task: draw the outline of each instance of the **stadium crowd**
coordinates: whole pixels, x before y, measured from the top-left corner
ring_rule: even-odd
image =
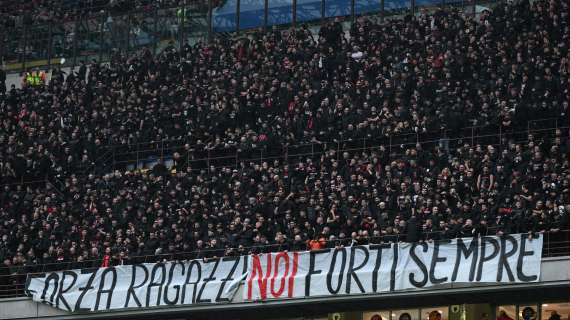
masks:
[[[8,30],[20,29],[26,26],[46,24],[51,21],[70,22],[75,20],[78,16],[87,17],[97,14],[122,15],[134,10],[143,12],[151,10],[154,8],[169,8],[181,6],[185,4],[188,6],[199,6],[206,9],[208,5],[208,0],[189,0],[185,1],[181,0],[3,0],[0,4],[0,26]],[[212,0],[212,6],[215,7],[223,4],[223,0]]]
[[[84,64],[69,75],[55,69],[48,84],[9,89],[0,99],[0,258],[12,273],[37,271],[36,265],[49,264],[48,269],[109,265],[145,261],[135,257],[204,258],[282,250],[302,250],[385,241],[424,241],[495,234],[549,232],[570,229],[570,120],[568,113],[570,98],[569,9],[567,1],[552,0],[503,4],[474,18],[451,8],[377,23],[361,17],[346,31],[338,20],[326,23],[315,38],[304,25],[296,30],[257,32],[240,39],[219,38],[178,50],[172,45],[155,57],[147,49],[130,56],[116,54],[108,65]],[[435,131],[453,137],[465,126],[483,125],[489,133],[501,130],[503,137],[498,145],[443,139],[438,143],[401,146],[391,153],[385,145],[362,150],[337,152],[329,142],[393,136],[410,132],[418,137]],[[112,170],[97,167],[95,159],[113,147],[162,140],[183,140],[185,145],[171,155],[171,167],[161,161],[150,170]],[[243,161],[236,167],[194,167],[188,157],[199,158],[198,145],[215,153],[234,147],[240,153],[262,148],[282,150],[289,145],[308,142],[324,144],[324,153],[290,160]],[[510,135],[534,118],[557,117],[559,127],[552,138],[529,135],[521,142]],[[63,183],[30,183],[47,177]]]

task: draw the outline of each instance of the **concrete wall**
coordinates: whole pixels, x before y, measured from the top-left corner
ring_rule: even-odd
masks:
[[[65,311],[54,308],[50,306],[38,303],[33,301],[29,298],[11,298],[0,300],[0,319],[18,319],[25,318],[48,317],[57,316],[61,317],[67,314]]]

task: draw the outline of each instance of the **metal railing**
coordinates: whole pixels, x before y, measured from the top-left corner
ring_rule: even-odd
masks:
[[[183,261],[195,259],[216,259],[226,256],[232,256],[252,254],[259,254],[284,251],[305,251],[309,249],[307,240],[297,244],[289,242],[286,247],[282,244],[262,244],[254,246],[228,249],[229,248],[208,249],[186,252],[179,252],[133,256],[126,256],[120,259],[114,256],[110,260],[112,266],[173,261]],[[78,269],[97,268],[102,266],[103,256],[95,259],[80,261],[64,261],[31,265],[21,265],[9,267],[0,266],[0,298],[20,297],[25,296],[25,286],[26,280],[29,276],[51,272]],[[544,236],[542,257],[555,257],[570,256],[570,230],[540,232]],[[324,240],[325,248],[345,247],[357,245],[406,242],[407,234],[395,233],[378,237],[363,237],[328,240]],[[433,238],[447,239],[444,232],[437,231],[424,234],[424,241],[439,241]],[[479,235],[486,236],[496,235],[497,228],[489,228],[486,234]],[[529,237],[537,235],[529,233]]]
[[[241,162],[253,162],[260,163],[265,161],[282,160],[290,161],[300,157],[313,157],[321,155],[326,152],[334,151],[339,159],[344,152],[367,151],[378,151],[382,147],[389,156],[394,157],[401,155],[408,148],[421,145],[424,149],[438,145],[451,148],[460,143],[467,143],[472,146],[479,144],[501,147],[510,139],[517,143],[526,142],[531,134],[537,139],[544,138],[554,138],[557,130],[568,130],[570,127],[558,127],[558,118],[530,120],[524,129],[505,132],[500,128],[485,126],[475,126],[463,128],[458,132],[452,132],[448,130],[420,133],[392,134],[388,136],[378,137],[304,143],[292,145],[265,145],[247,149],[238,145],[222,147],[212,145],[210,140],[198,145],[189,145],[187,140],[165,140],[123,145],[115,145],[107,146],[107,150],[84,174],[89,173],[93,168],[97,168],[101,172],[149,167],[158,160],[171,160],[174,153],[179,153],[185,162],[185,166],[195,169],[205,169],[211,166],[218,168],[225,167],[238,168]]]
[[[78,7],[83,2],[77,1],[77,7],[53,8],[55,15],[47,16],[19,16],[10,23],[3,24],[0,33],[0,62],[8,71],[21,72],[37,67],[49,69],[55,66],[74,67],[82,61],[108,62],[115,53],[147,48],[156,53],[170,44],[181,48],[186,44],[211,40],[215,34],[236,33],[250,29],[266,29],[271,26],[294,27],[302,23],[321,23],[330,18],[343,17],[348,21],[354,21],[358,16],[370,15],[383,19],[391,15],[414,14],[423,8],[446,7],[457,7],[468,13],[475,13],[478,5],[493,5],[501,0],[302,0],[182,0],[178,1],[143,1],[139,7],[123,10],[108,6],[98,7]],[[8,15],[0,18],[9,19]]]

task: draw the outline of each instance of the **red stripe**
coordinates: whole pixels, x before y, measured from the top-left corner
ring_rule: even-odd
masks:
[[[288,276],[290,267],[289,268],[289,263],[290,259],[288,254],[284,252],[279,252],[275,257],[275,269],[273,275],[271,279],[270,290],[273,297],[276,298],[280,297],[285,289],[285,280]],[[285,271],[283,275],[280,280],[279,289],[276,291],[274,290],[275,286],[275,279],[278,274],[279,262],[281,259],[285,259]]]
[[[295,276],[297,272],[298,268],[298,252],[294,252],[293,255],[293,270],[289,278],[288,293],[288,297],[291,298],[292,298],[294,289],[294,282]]]

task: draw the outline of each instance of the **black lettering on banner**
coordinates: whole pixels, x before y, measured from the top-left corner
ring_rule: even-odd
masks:
[[[44,285],[44,289],[41,296],[41,301],[49,303],[47,304],[53,305],[54,299],[55,296],[58,291],[59,285],[59,274],[54,272],[49,275],[45,280]],[[49,299],[49,301],[46,301],[46,297],[47,291],[50,287],[50,282],[52,282],[53,280],[54,288]]]
[[[82,292],[81,293],[75,305],[74,311],[78,312],[79,311],[90,311],[90,308],[81,308],[81,304],[87,292],[94,288],[93,283],[97,274],[98,269],[96,268],[88,268],[90,269],[85,269],[81,270],[81,274],[90,274],[90,276],[85,286],[86,287],[81,287],[77,289]]]
[[[61,282],[59,286],[58,294],[56,300],[56,307],[59,307],[61,301],[62,303],[68,311],[72,311],[69,305],[63,296],[66,293],[73,287],[77,280],[77,274],[73,271],[63,271],[62,273]],[[65,289],[64,288],[64,287],[66,276],[72,276],[73,279],[70,285]]]
[[[428,245],[425,243],[413,243],[409,251],[410,256],[419,268],[423,275],[423,280],[419,281],[415,279],[416,277],[415,273],[410,273],[409,278],[410,283],[414,286],[419,288],[423,287],[427,284],[428,278],[428,272],[427,268],[421,259],[416,254],[415,250],[417,246],[421,246],[424,253],[428,251]]]
[[[240,257],[238,256],[236,257],[225,257],[224,256],[223,261],[230,261],[228,262],[234,261],[234,263],[227,277],[223,278],[222,278],[220,287],[216,297],[216,302],[229,301],[229,298],[222,298],[222,295],[225,288],[226,282],[233,280],[233,276],[238,266],[240,261]]]
[[[243,262],[243,267],[241,276],[248,273],[248,261],[249,255],[245,255],[240,257]]]
[[[38,292],[29,287],[33,278],[45,278],[47,274],[43,273],[35,273],[33,274],[28,274],[25,285],[25,293],[27,296],[31,296]]]
[[[203,279],[203,282],[199,292],[198,295],[196,302],[199,303],[210,303],[211,299],[210,298],[206,299],[202,299],[202,297],[204,290],[209,282],[210,282],[217,279],[215,276],[216,271],[220,262],[220,259],[216,259],[213,261],[214,265],[211,272],[209,276]],[[205,263],[209,263],[211,262],[207,262]]]
[[[142,306],[140,301],[136,295],[135,290],[142,287],[147,284],[146,283],[148,279],[149,275],[149,271],[147,269],[145,265],[133,265],[132,268],[132,276],[130,285],[127,291],[126,301],[125,302],[124,306],[126,309],[129,305],[130,300],[131,296],[132,296],[138,308]],[[135,284],[137,271],[138,267],[144,271],[144,279],[140,284],[136,285]]]
[[[106,267],[101,273],[98,291],[96,297],[96,301],[94,311],[98,311],[101,297],[102,294],[107,294],[107,301],[106,305],[105,310],[109,310],[111,303],[113,294],[117,281],[117,273],[115,267]],[[107,273],[111,273],[112,277],[111,286],[109,289],[104,289],[105,285],[106,277]]]
[[[170,267],[169,273],[168,275],[168,279],[164,289],[164,300],[167,305],[175,305],[178,301],[180,294],[180,285],[175,285],[171,287],[176,290],[176,297],[172,300],[169,299],[168,294],[170,288],[169,288],[172,283],[172,281],[174,277],[174,272],[177,265],[181,266],[181,275],[183,276],[185,273],[185,266],[183,263],[179,262],[173,262]]]
[[[347,256],[346,248],[334,249],[331,263],[326,277],[327,281],[327,287],[328,291],[332,294],[336,294],[339,292],[342,285],[344,272],[346,264]],[[332,279],[336,264],[337,256],[340,251],[341,255],[341,264],[340,271],[338,275],[338,280],[336,289],[332,287]]]
[[[446,257],[438,257],[440,245],[443,243],[443,244],[447,244],[451,243],[451,240],[446,239],[444,240],[436,241],[434,244],[434,249],[432,257],[429,275],[430,281],[433,284],[438,284],[446,282],[448,279],[448,277],[440,278],[436,278],[435,275],[436,266],[438,262],[443,262],[448,261]]]
[[[527,237],[523,234],[520,235],[521,239],[521,245],[519,253],[518,261],[517,266],[517,276],[519,280],[526,282],[536,281],[538,279],[537,275],[528,276],[524,274],[523,270],[524,258],[526,256],[532,256],[534,255],[534,251],[526,251],[526,243]]]
[[[147,287],[146,302],[146,307],[153,306],[160,306],[162,288],[165,282],[166,278],[166,268],[164,262],[157,262],[153,267],[151,272],[150,281]],[[150,300],[153,286],[158,288],[157,294],[156,304],[151,305]],[[157,282],[156,275],[160,269],[160,280]]]
[[[492,260],[499,254],[500,250],[498,240],[494,238],[490,237],[482,237],[481,242],[481,255],[478,267],[477,280],[479,282],[482,278],[483,270],[484,263]],[[487,248],[486,243],[492,244],[493,248],[493,250],[491,254],[487,256],[486,254],[487,252]]]
[[[399,254],[399,245],[396,243],[393,244],[393,260],[391,272],[390,277],[390,291],[394,291],[395,289],[396,273],[396,269],[398,264]]]
[[[322,250],[310,251],[309,254],[310,257],[309,262],[309,269],[306,276],[305,285],[305,297],[310,297],[310,293],[311,279],[312,275],[322,274],[322,270],[315,270],[316,255],[330,252],[330,248],[326,250]]]
[[[457,252],[456,259],[451,281],[454,282],[456,281],[459,269],[461,265],[461,259],[463,256],[466,260],[472,255],[472,259],[470,271],[469,276],[469,281],[472,282],[475,277],[475,271],[477,264],[479,248],[479,238],[473,238],[470,242],[469,248],[466,247],[465,242],[462,238],[458,238],[456,244]]]
[[[501,251],[498,265],[497,282],[501,282],[503,274],[503,269],[506,269],[508,278],[510,282],[514,282],[515,280],[514,276],[508,261],[508,258],[514,255],[518,250],[518,245],[516,239],[512,236],[508,235],[504,235],[500,237],[501,245]],[[511,243],[512,247],[510,251],[506,252],[507,241]]]
[[[377,292],[378,290],[378,273],[381,266],[382,258],[382,250],[385,249],[389,249],[391,245],[387,244],[380,244],[378,245],[371,245],[369,246],[369,250],[376,250],[377,254],[375,264],[373,271],[372,280],[372,286],[373,292]]]
[[[367,263],[369,259],[369,252],[367,248],[363,246],[351,246],[351,252],[347,274],[346,287],[346,293],[349,294],[351,293],[351,281],[353,277],[362,294],[366,292],[361,283],[357,275],[356,276],[356,271],[362,269]],[[364,254],[364,258],[362,262],[356,267],[354,267],[356,252],[357,250],[361,250]]]
[[[192,260],[189,265],[186,277],[186,280],[182,290],[182,294],[181,301],[183,304],[185,303],[186,291],[188,285],[194,285],[194,288],[192,296],[192,304],[196,303],[196,299],[197,287],[198,284],[201,280],[201,265],[199,261],[197,260]],[[196,273],[197,275],[195,283],[190,281],[192,275],[194,275],[193,268],[196,267]]]

